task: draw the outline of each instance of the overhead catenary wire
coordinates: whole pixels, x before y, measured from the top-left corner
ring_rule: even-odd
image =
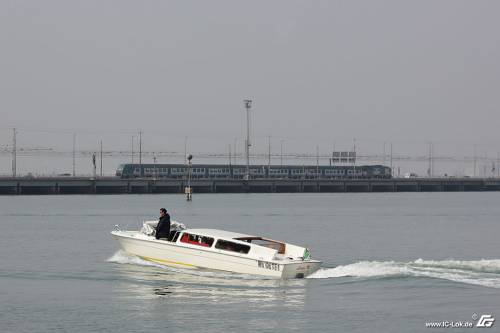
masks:
[[[102,149],[102,159],[115,158],[107,165],[110,170],[119,164],[131,161],[130,156],[137,162],[134,153],[137,141],[139,141],[140,163],[143,157],[149,159],[156,152],[158,158],[175,163],[186,157],[186,147],[181,148],[184,137],[176,138],[162,133],[155,137],[149,137],[157,132],[148,130],[139,132],[139,140],[133,140],[138,131],[132,137],[132,148],[129,144],[121,148],[124,136],[121,131],[110,131],[106,133],[99,131],[76,131],[43,129],[33,130],[16,127],[16,142],[14,150],[14,137],[12,128],[0,134],[4,135],[4,143],[0,145],[0,156],[10,154],[9,163],[12,159],[12,174],[27,173],[26,169],[37,172],[51,163],[47,158],[54,158],[54,170],[67,163],[55,157],[67,158],[68,170],[76,176],[77,166],[81,173],[86,168],[79,159],[90,156],[100,148],[91,142],[96,133],[102,133],[101,140],[106,139],[108,149]],[[427,163],[428,175],[447,174],[466,174],[477,176],[500,176],[500,167],[495,167],[496,173],[487,171],[491,169],[498,151],[498,146],[488,143],[460,145],[455,142],[435,141],[425,143],[411,142],[419,146],[402,148],[402,141],[398,141],[398,154],[392,152],[393,142],[390,141],[391,157],[388,153],[386,140],[382,154],[373,154],[378,143],[361,141],[365,153],[357,151],[356,161],[360,164],[389,164],[394,173],[403,165],[410,171],[421,169]],[[252,136],[252,150],[248,155],[253,164],[279,165],[290,164],[318,164],[313,162],[319,156],[312,149],[308,150],[307,146],[311,147],[312,140],[315,146],[322,142],[314,137],[304,141],[297,140],[298,136],[267,136]],[[215,163],[226,164],[230,157],[235,165],[243,162],[246,156],[240,142],[244,142],[243,138],[234,137],[234,150],[232,154],[223,148],[224,152],[211,150],[211,147],[220,147],[217,140],[221,141],[220,133],[210,138],[199,135],[190,136],[190,145],[198,149],[191,151],[200,163]],[[269,146],[271,138],[281,141],[279,153],[272,151]],[[348,147],[354,143],[351,138],[351,143],[329,139],[335,146]],[[328,161],[331,156],[330,152],[319,154],[320,161]],[[69,138],[68,134],[72,134],[74,141],[72,148],[70,140],[60,140],[61,135]],[[51,133],[55,136],[27,135],[23,132],[34,133]],[[147,151],[142,143],[142,133],[147,133]],[[25,157],[34,157],[27,166]],[[420,147],[428,147],[427,152],[422,152]],[[9,173],[10,168],[4,168],[4,173]],[[38,167],[36,158],[40,158],[40,166]],[[284,147],[285,140],[287,144],[286,154]],[[457,163],[468,163],[465,167]],[[76,144],[76,136],[78,136],[78,148]],[[37,145],[29,145],[35,141]],[[445,144],[453,145],[446,148]],[[64,143],[70,143],[66,148]],[[458,164],[450,167],[451,163]],[[360,141],[356,136],[356,143]],[[70,171],[73,163],[73,172]]]
[[[18,156],[30,157],[43,156],[71,156],[74,154],[76,158],[90,156],[96,151],[92,149],[78,150],[73,151],[61,150],[57,150],[53,148],[36,147],[32,148],[28,147],[18,147],[16,150]],[[281,164],[281,160],[290,159],[310,159],[316,161],[317,158],[323,159],[327,159],[331,157],[330,153],[319,154],[315,153],[291,152],[285,152],[280,146],[280,153],[269,153],[269,151],[261,152],[254,152],[250,154],[250,158],[269,160],[269,155],[272,159],[279,159]],[[486,156],[460,156],[432,155],[432,161],[459,162],[480,162],[488,161],[492,160]],[[152,158],[153,155],[163,157],[184,158],[185,155],[183,151],[171,150],[160,151],[156,150],[152,151],[146,151],[142,150],[140,155]],[[422,162],[429,161],[429,155],[415,155],[393,154],[391,159],[394,161]],[[227,160],[229,157],[229,152],[209,152],[199,151],[192,154],[199,158],[218,158]],[[124,162],[126,157],[130,157],[131,150],[102,150],[103,157],[124,157]],[[356,160],[368,160],[373,161],[380,160],[383,156],[376,154],[361,154],[357,153]],[[5,154],[12,154],[12,148],[8,147],[0,148],[0,155]],[[232,153],[233,160],[243,157],[241,153],[237,152]]]

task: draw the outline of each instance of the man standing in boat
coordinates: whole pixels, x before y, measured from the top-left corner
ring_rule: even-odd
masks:
[[[160,216],[158,224],[156,229],[156,233],[155,235],[156,239],[164,238],[168,238],[170,233],[170,216],[165,208],[161,208],[160,211]]]

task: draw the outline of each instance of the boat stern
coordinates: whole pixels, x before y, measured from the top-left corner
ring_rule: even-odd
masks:
[[[282,273],[282,278],[285,279],[304,278],[312,274],[318,270],[323,262],[316,260],[305,260],[298,262],[291,263],[284,265]]]

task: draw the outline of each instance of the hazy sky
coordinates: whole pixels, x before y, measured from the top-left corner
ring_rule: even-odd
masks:
[[[79,132],[80,145],[94,145],[101,136],[114,150],[130,147],[131,133],[142,129],[150,149],[176,150],[183,149],[185,135],[198,151],[221,151],[243,135],[244,115],[243,98],[254,99],[252,124],[257,149],[267,150],[265,137],[272,134],[275,148],[285,139],[289,151],[313,150],[319,144],[325,152],[337,141],[345,150],[354,136],[366,150],[371,145],[381,146],[384,141],[396,144],[419,143],[418,153],[425,154],[425,142],[468,146],[460,154],[470,153],[472,143],[483,145],[492,157],[500,148],[500,1],[494,1],[230,1],[19,1],[1,0],[0,10],[0,149],[11,143],[10,127],[20,128],[19,141],[26,146],[62,146],[71,150],[71,132]],[[10,161],[4,155],[0,171],[10,170]]]

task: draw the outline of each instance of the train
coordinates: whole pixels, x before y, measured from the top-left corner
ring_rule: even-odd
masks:
[[[249,179],[267,179],[271,178],[276,179],[391,179],[391,168],[383,165],[362,165],[358,166],[348,165],[314,166],[315,165],[250,165],[249,170]],[[183,179],[187,178],[188,174],[188,165],[184,164],[120,164],[116,171],[116,176],[126,179],[129,178],[150,178]],[[247,175],[247,169],[246,165],[212,164],[194,164],[189,167],[191,179],[245,179]]]

